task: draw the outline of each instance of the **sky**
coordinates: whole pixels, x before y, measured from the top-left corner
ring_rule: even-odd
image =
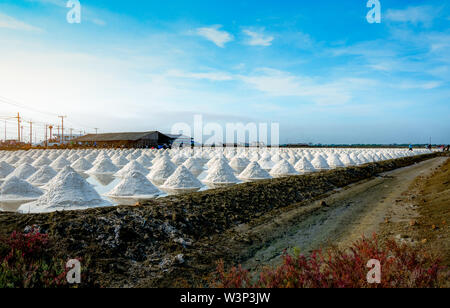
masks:
[[[427,143],[431,136],[433,143],[450,143],[450,1],[419,0],[407,1],[381,0],[381,23],[369,23],[366,18],[368,11],[367,0],[277,1],[260,0],[232,1],[175,0],[155,1],[81,0],[81,23],[67,23],[69,9],[65,0],[0,0],[0,136],[2,140],[3,119],[20,113],[24,120],[24,135],[28,130],[27,120],[35,122],[35,132],[40,139],[43,135],[44,123],[58,124],[58,115],[65,115],[65,126],[88,132],[98,128],[100,132],[160,130],[169,133],[174,124],[181,122],[192,124],[195,115],[201,115],[204,123],[269,123],[280,123],[280,143]],[[7,136],[12,138],[18,133],[13,118],[6,121]]]

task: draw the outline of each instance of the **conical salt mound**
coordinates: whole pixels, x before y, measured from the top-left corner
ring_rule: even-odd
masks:
[[[283,159],[282,159],[273,167],[270,173],[271,176],[276,177],[281,177],[286,176],[297,175],[298,173],[295,169],[287,160]]]
[[[173,189],[198,189],[202,187],[201,183],[187,168],[181,165],[175,171],[166,181],[163,186],[164,188]]]
[[[262,169],[266,170],[270,170],[274,167],[275,163],[272,160],[270,155],[268,154],[266,155],[258,161],[258,163]]]
[[[46,184],[50,182],[57,174],[57,173],[54,169],[49,166],[42,166],[31,176],[26,180],[33,185],[37,186],[41,186]]]
[[[251,162],[246,168],[238,177],[238,178],[246,181],[257,180],[269,179],[272,178],[268,172],[261,168],[261,167],[258,162]]]
[[[344,163],[342,162],[336,154],[332,155],[331,155],[327,160],[328,165],[332,168],[338,168],[345,167]]]
[[[131,161],[119,171],[114,175],[118,177],[123,177],[127,175],[128,173],[136,171],[136,172],[140,172],[141,174],[146,175],[149,173],[149,170],[145,168],[140,164],[136,161]]]
[[[93,168],[93,166],[89,161],[82,157],[77,160],[71,165],[72,168],[77,171],[84,172],[89,170]]]
[[[235,177],[233,169],[229,166],[225,159],[220,159],[208,170],[208,174],[203,182],[209,184],[232,184],[240,181]]]
[[[141,198],[152,197],[160,192],[144,175],[137,171],[133,171],[127,174],[126,174],[122,181],[112,190],[106,196],[117,197],[126,197]]]
[[[27,182],[16,177],[12,176],[6,180],[0,187],[0,201],[28,200],[38,199],[43,193],[41,190],[33,186]]]
[[[102,158],[101,160],[97,161],[91,169],[87,171],[87,173],[94,174],[112,174],[116,173],[119,169],[113,164],[109,158]]]
[[[54,183],[62,181],[62,180],[66,175],[70,173],[75,172],[75,170],[69,166],[66,166],[66,167],[59,171],[55,177],[47,184],[42,187],[42,189],[46,190],[50,188],[51,186],[55,185]]]
[[[53,162],[45,156],[42,156],[36,160],[32,165],[37,168],[39,167],[51,165],[50,164]]]
[[[330,168],[327,162],[321,155],[317,155],[311,162],[315,169],[320,170],[326,170],[330,169]]]
[[[344,165],[344,166],[348,167],[349,166],[354,166],[356,165],[356,161],[355,163],[348,154],[345,154],[341,155],[341,160]]]
[[[237,172],[240,173],[247,167],[250,162],[249,160],[241,157],[234,157],[230,162],[230,164],[229,164],[232,169]]]
[[[9,164],[3,161],[1,161],[0,164],[0,179],[2,179],[6,177],[13,172],[15,168]]]
[[[19,166],[25,164],[31,164],[35,161],[33,159],[27,156],[26,156],[24,157],[23,157],[18,161],[14,164],[17,166]]]
[[[25,180],[28,178],[38,170],[32,166],[28,164],[24,164],[16,168],[13,172],[8,175],[6,179],[7,179],[14,176],[20,179]]]
[[[149,168],[153,165],[152,163],[152,159],[148,156],[145,154],[144,154],[140,156],[136,161],[142,165],[144,167]]]
[[[62,156],[61,156],[58,158],[49,166],[53,168],[53,169],[58,170],[62,169],[67,166],[70,166],[71,162],[66,159]]]
[[[148,174],[148,179],[157,185],[161,185],[162,184],[175,172],[176,168],[176,166],[166,157],[162,159],[157,163],[157,164],[153,166],[149,175]]]
[[[125,156],[120,155],[119,156],[113,159],[112,160],[112,161],[114,165],[122,167],[123,166],[127,165],[129,162],[129,160],[124,157]]]
[[[315,172],[316,170],[306,157],[302,157],[296,164],[294,168],[301,174],[309,173],[311,172]]]
[[[66,210],[71,210],[84,209],[103,206],[109,206],[113,204],[101,198],[94,188],[76,172],[69,172],[63,177],[54,182],[52,182],[46,193],[34,202],[28,203],[21,206],[18,211],[24,213],[36,213],[57,211]]]
[[[189,171],[195,175],[200,175],[204,170],[201,163],[198,159],[191,157],[183,163],[183,167],[184,165]]]

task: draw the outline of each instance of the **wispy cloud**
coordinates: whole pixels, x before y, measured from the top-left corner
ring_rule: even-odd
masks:
[[[233,80],[233,76],[223,72],[210,72],[200,73],[186,72],[178,70],[170,70],[166,75],[169,77],[185,78],[201,80],[220,81],[228,81]]]
[[[245,29],[244,31],[243,29],[243,33],[250,37],[249,38],[245,43],[251,46],[263,46],[267,47],[272,45],[272,41],[274,40],[274,36],[268,36],[264,35],[260,30],[259,32],[250,30],[249,29]]]
[[[421,24],[427,27],[431,26],[432,22],[437,16],[440,10],[440,9],[435,7],[429,6],[412,6],[402,10],[395,10],[391,9],[386,12],[385,17],[388,20],[393,22],[410,23],[414,25],[418,25]]]
[[[26,23],[7,15],[0,13],[0,28],[4,28],[13,30],[24,31],[38,32],[42,32],[43,30],[39,28]]]
[[[219,29],[223,26],[219,25],[213,25],[215,26],[207,27],[202,27],[197,29],[197,34],[203,37],[217,45],[219,47],[224,48],[226,43],[233,41],[233,36],[229,33],[225,31]]]

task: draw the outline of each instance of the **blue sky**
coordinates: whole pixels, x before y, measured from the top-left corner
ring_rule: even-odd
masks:
[[[431,135],[436,143],[450,143],[450,3],[446,1],[403,1],[381,0],[382,20],[380,24],[369,24],[366,19],[367,9],[365,0],[336,1],[152,1],[104,1],[80,0],[82,8],[81,24],[69,24],[66,20],[67,9],[65,0],[36,0],[20,1],[0,0],[0,96],[33,108],[20,110],[24,117],[42,122],[57,121],[51,114],[66,114],[69,127],[90,129],[97,127],[104,131],[169,130],[175,122],[192,122],[194,114],[202,114],[205,122],[280,122],[280,142],[363,143],[426,143]],[[1,104],[0,117],[20,111],[10,105]]]

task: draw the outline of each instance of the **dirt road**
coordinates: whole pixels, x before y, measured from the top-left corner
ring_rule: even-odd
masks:
[[[379,233],[384,225],[392,221],[407,221],[420,214],[409,207],[399,206],[399,202],[417,178],[429,176],[445,163],[448,158],[440,157],[382,174],[376,178],[350,186],[321,200],[307,206],[284,213],[272,222],[247,231],[251,233],[256,233],[263,237],[271,235],[273,239],[252,252],[252,256],[242,263],[245,268],[256,270],[263,265],[275,264],[280,261],[280,256],[285,249],[297,248],[303,253],[332,244],[343,247],[347,247],[362,235],[371,236],[374,232]]]

